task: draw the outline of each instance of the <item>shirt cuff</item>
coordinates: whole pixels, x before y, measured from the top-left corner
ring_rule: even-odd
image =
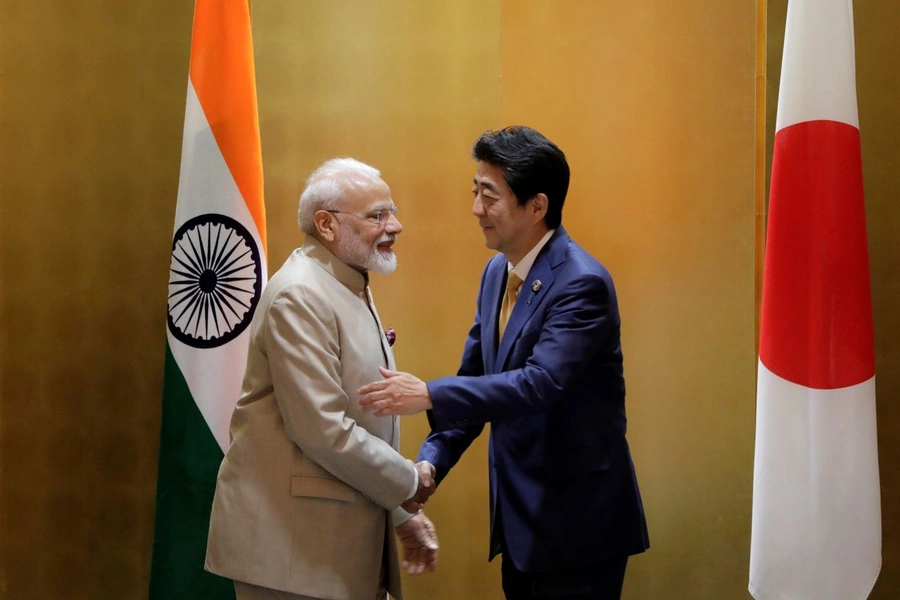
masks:
[[[419,480],[418,469],[415,467],[414,472],[415,476],[413,485],[409,494],[407,500],[411,499],[416,493],[418,490],[419,484]]]

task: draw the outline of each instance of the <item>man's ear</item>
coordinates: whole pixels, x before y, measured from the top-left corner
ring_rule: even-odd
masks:
[[[540,221],[544,219],[549,206],[549,202],[545,193],[539,193],[532,197],[530,205],[530,212],[534,222]]]
[[[321,241],[334,242],[337,234],[335,229],[336,219],[333,214],[325,210],[318,210],[314,216],[314,223],[317,230]]]

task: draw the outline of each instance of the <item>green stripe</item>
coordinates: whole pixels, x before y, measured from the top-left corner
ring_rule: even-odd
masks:
[[[156,504],[156,513],[149,595],[150,600],[234,600],[233,582],[203,571],[210,514],[217,474],[223,453],[191,395],[183,375],[167,343],[166,348]]]

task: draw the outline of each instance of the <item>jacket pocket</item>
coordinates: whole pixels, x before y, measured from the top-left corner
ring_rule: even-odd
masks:
[[[322,498],[348,502],[353,502],[359,497],[359,493],[349,486],[337,479],[313,476],[299,475],[292,475],[291,480],[291,496]]]

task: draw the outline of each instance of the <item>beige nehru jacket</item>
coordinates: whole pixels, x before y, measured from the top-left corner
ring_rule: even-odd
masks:
[[[310,236],[303,247],[295,251],[267,284],[251,324],[249,356],[241,395],[231,421],[231,443],[220,468],[212,511],[206,561],[207,570],[232,579],[296,594],[335,600],[373,600],[378,586],[387,538],[388,589],[395,598],[401,598],[396,548],[388,511],[395,509],[398,521],[404,513],[398,507],[415,487],[415,464],[399,455],[399,430],[397,417],[378,417],[360,410],[356,389],[380,377],[378,366],[396,367],[363,275],[340,261]]]

